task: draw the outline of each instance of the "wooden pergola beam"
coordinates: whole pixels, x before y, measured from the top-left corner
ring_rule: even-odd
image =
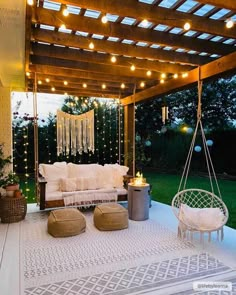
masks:
[[[68,88],[62,88],[64,87],[59,88],[55,88],[55,91],[52,91],[50,86],[40,85],[38,85],[37,88],[37,92],[43,93],[58,94],[63,94],[67,93],[67,95],[80,96],[89,96],[93,97],[110,98],[119,98],[119,94],[116,94],[107,92],[97,91],[98,92],[86,90],[81,89],[77,90]],[[29,86],[29,91],[33,91],[33,87],[31,86]]]
[[[204,57],[197,55],[164,50],[137,46],[103,40],[68,34],[54,31],[44,30],[37,28],[33,30],[32,41],[38,41],[47,43],[54,44],[83,49],[89,49],[89,45],[92,41],[94,45],[94,51],[98,51],[105,52],[112,54],[118,54],[127,56],[143,58],[155,60],[161,60],[171,62],[182,63],[194,66],[204,64],[212,60],[212,58]]]
[[[142,60],[134,58],[130,58],[121,56],[117,56],[117,62],[113,65],[110,60],[112,55],[92,52],[64,47],[59,47],[51,45],[47,45],[34,43],[32,45],[31,51],[34,55],[45,56],[64,59],[66,60],[81,61],[100,64],[103,64],[111,66],[119,66],[127,68],[134,64],[137,69],[142,69],[160,72],[169,73],[179,73],[189,71],[194,67],[183,65],[174,64],[168,63],[148,60],[142,59]]]
[[[199,74],[199,69],[195,69],[190,71],[187,78],[181,78],[170,80],[163,84],[159,84],[142,91],[134,95],[129,96],[121,100],[123,105],[128,105],[134,103],[139,103],[145,101],[154,97],[159,97],[168,94],[172,92],[177,91],[190,86],[197,83],[198,79],[204,80],[225,74],[229,72],[236,72],[236,51],[224,57],[218,59],[212,62],[207,64],[200,67],[200,77]]]
[[[160,73],[153,72],[151,76],[147,78],[146,71],[137,69],[136,70],[132,72],[129,68],[124,69],[124,67],[122,67],[111,65],[107,65],[97,64],[86,62],[80,62],[68,60],[54,58],[38,56],[31,56],[31,60],[34,64],[54,66],[67,69],[78,69],[81,71],[100,74],[100,73],[123,77],[123,76],[137,78],[141,79],[145,79],[145,78],[150,80],[154,79],[157,80],[161,79],[160,74]]]
[[[112,85],[106,85],[106,89],[102,89],[102,84],[104,83],[100,83],[100,85],[87,85],[87,87],[85,88],[81,85],[74,83],[68,82],[68,79],[66,80],[68,84],[66,86],[62,81],[54,80],[50,80],[50,82],[48,83],[44,80],[40,80],[41,81],[41,85],[49,87],[62,88],[68,91],[72,90],[79,91],[81,90],[93,92],[112,93],[119,95],[120,91],[120,86],[119,88],[110,86]],[[126,95],[124,94],[128,95],[131,94],[133,90],[132,88],[127,88],[123,89],[123,94]],[[29,84],[33,85],[33,81],[29,79]],[[39,77],[37,75],[38,80],[39,82]]]
[[[47,75],[41,74],[37,74],[37,80],[39,80],[41,81],[45,84],[47,84],[46,79],[48,79],[50,80],[48,84],[55,82],[60,83],[61,83],[61,85],[66,81],[70,84],[77,85],[78,88],[82,88],[85,82],[88,88],[91,86],[96,86],[101,87],[102,82],[103,83],[107,84],[106,85],[108,89],[109,87],[121,89],[121,83],[106,81],[91,80],[85,79],[78,79],[70,77],[61,76]],[[134,84],[125,82],[125,89],[132,90],[133,90]],[[138,84],[137,87],[139,89],[143,88]],[[28,79],[31,80],[31,78]]]
[[[110,22],[106,25],[102,24],[100,19],[95,19],[78,15],[71,14],[70,17],[66,17],[62,16],[61,12],[58,12],[38,7],[36,11],[36,17],[35,22],[57,27],[59,28],[63,20],[66,25],[67,29],[71,29],[73,31],[82,31],[94,34],[98,34],[107,37],[111,36],[123,39],[125,34],[125,38],[136,41],[146,42],[150,44],[158,44],[162,46],[171,46],[175,48],[182,48],[187,50],[192,50],[200,52],[207,52],[212,54],[214,53],[222,55],[228,54],[234,50],[231,46],[223,44],[195,38],[194,42],[189,37],[182,35],[176,35],[168,33],[132,26],[128,26],[123,24]]]
[[[133,78],[131,77],[123,77],[104,74],[96,74],[88,72],[73,69],[69,69],[59,68],[55,66],[37,65],[30,65],[29,67],[29,71],[31,72],[35,72],[46,75],[52,75],[57,76],[70,77],[80,79],[78,78],[87,79],[94,79],[100,81],[108,81],[113,82],[111,81],[122,83],[128,82],[129,83],[136,83],[141,81],[143,80]]]
[[[236,4],[235,0],[199,0],[197,1],[204,4],[208,4],[218,7],[228,9],[233,11],[236,12]]]
[[[93,0],[88,1],[86,0],[61,0],[61,3],[66,4],[77,6],[88,9],[96,10],[105,13],[109,12],[109,13],[125,17],[126,16],[132,17],[139,20],[147,19],[150,22],[163,24],[172,27],[183,27],[186,21],[191,22],[191,28],[193,30],[218,36],[218,35],[223,36],[229,38],[236,38],[236,28],[227,29],[224,22],[214,20],[186,13],[157,6],[141,3],[135,0],[126,0],[125,5],[121,5],[120,1],[114,0],[105,0],[101,1]]]

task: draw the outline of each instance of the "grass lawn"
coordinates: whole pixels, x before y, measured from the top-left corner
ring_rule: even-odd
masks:
[[[152,199],[157,201],[163,203],[171,205],[171,201],[177,192],[181,176],[177,175],[165,174],[160,174],[153,172],[144,172],[144,177],[148,180],[146,181],[152,185]],[[236,194],[236,182],[227,180],[218,179],[218,181],[223,201],[224,201],[228,209],[229,213],[229,219],[227,225],[231,227],[236,229],[236,200],[235,202]],[[201,177],[195,176],[189,176],[188,179],[186,188],[198,188],[207,190],[211,191],[209,179]]]
[[[159,174],[154,172],[145,172],[144,177],[148,180],[146,181],[152,185],[152,199],[157,201],[163,203],[171,205],[171,201],[177,192],[180,180],[180,175],[163,174]],[[220,179],[218,180],[223,200],[228,208],[229,212],[229,219],[227,225],[231,227],[236,229],[236,181],[222,180]],[[201,177],[193,176],[189,176],[187,184],[187,188],[198,188],[205,189],[211,191],[210,186],[209,179]],[[30,179],[28,185],[29,192],[26,192],[26,188],[24,183],[21,183],[21,188],[26,196],[28,203],[36,203],[35,195],[34,180]]]

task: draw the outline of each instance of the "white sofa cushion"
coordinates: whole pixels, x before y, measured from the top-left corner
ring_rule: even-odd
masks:
[[[53,164],[39,164],[39,170],[40,174],[44,177],[47,182],[46,187],[46,194],[54,192],[62,190],[61,189],[61,178],[66,178],[68,177],[67,168],[67,163],[65,162],[56,162]]]
[[[98,173],[99,166],[102,166],[98,164],[80,164],[68,163],[68,176],[69,178],[86,177],[96,177]]]
[[[224,215],[220,209],[218,208],[192,208],[185,204],[181,204],[180,210],[179,213],[179,218],[181,222],[192,227],[192,229],[199,230],[210,230],[219,228],[222,224],[222,222],[224,219]]]
[[[77,179],[75,178],[62,178],[61,181],[61,191],[63,192],[67,192],[76,191],[77,189]]]
[[[106,176],[109,178],[105,180],[107,182],[113,186],[115,188],[123,188],[123,176],[126,175],[129,169],[127,166],[123,166],[118,164],[105,164],[104,167],[106,170]],[[107,175],[110,174],[110,176]]]

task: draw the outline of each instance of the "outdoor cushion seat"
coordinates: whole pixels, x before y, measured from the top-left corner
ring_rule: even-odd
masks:
[[[103,204],[97,205],[94,211],[94,224],[98,230],[104,231],[119,230],[128,228],[128,211],[124,207],[119,204],[115,203],[105,203],[107,204]]]
[[[86,221],[84,215],[78,210],[74,208],[64,208],[66,209],[62,209],[51,211],[51,212],[48,219],[48,233],[52,235],[54,237],[65,237],[77,235],[85,231],[86,225]]]

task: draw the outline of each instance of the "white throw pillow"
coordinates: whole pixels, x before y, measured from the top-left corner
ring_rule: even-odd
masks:
[[[77,187],[77,185],[76,178],[62,178],[61,181],[61,191],[66,192],[76,191]]]
[[[53,164],[40,164],[39,167],[39,171],[42,176],[48,181],[54,180],[58,180],[61,178],[66,178],[68,177],[67,172],[67,163],[65,162],[56,162]]]
[[[221,208],[192,208],[185,204],[181,204],[179,215],[179,218],[183,223],[188,225],[197,230],[210,230],[218,228],[221,226],[224,219],[224,215],[220,209]]]
[[[123,188],[123,176],[126,175],[129,169],[127,166],[123,166],[118,164],[105,164],[104,167],[109,170],[110,168],[110,172],[112,175],[112,180],[111,182],[114,188]]]

